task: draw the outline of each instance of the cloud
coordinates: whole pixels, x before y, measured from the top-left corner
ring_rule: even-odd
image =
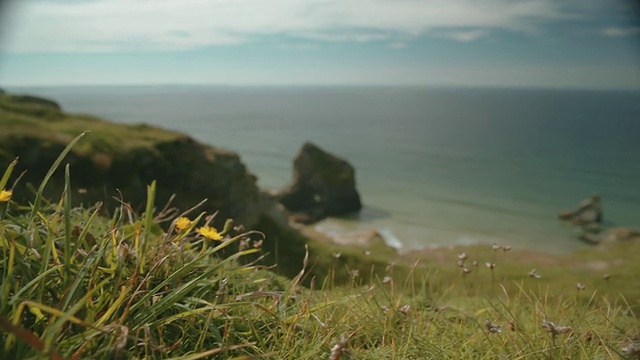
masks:
[[[445,32],[445,36],[458,41],[463,42],[470,42],[489,35],[489,31],[485,30],[469,30],[465,31],[459,31]]]
[[[242,0],[135,0],[49,1],[16,1],[9,17],[9,23],[0,50],[7,52],[54,52],[177,51],[258,41],[266,37],[279,36],[310,42],[401,42],[426,34],[445,37],[460,41],[472,41],[491,34],[494,30],[514,32],[539,32],[547,22],[579,17],[580,13],[569,9],[566,3],[553,0],[353,0]]]
[[[611,37],[624,37],[629,36],[640,35],[640,27],[609,27],[601,29],[600,34]]]

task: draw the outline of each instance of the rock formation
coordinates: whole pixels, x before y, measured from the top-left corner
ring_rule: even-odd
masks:
[[[611,227],[599,233],[592,233],[586,232],[582,234],[580,238],[584,241],[595,245],[608,244],[618,242],[636,241],[640,241],[640,229],[637,229],[625,227]]]
[[[295,221],[306,223],[312,223],[329,216],[342,215],[360,210],[362,206],[359,194],[356,189],[355,172],[353,166],[344,160],[328,153],[312,143],[307,142],[302,147],[294,161],[294,171],[292,184],[279,194],[279,200],[290,213]]]
[[[575,209],[563,211],[559,214],[559,218],[570,222],[574,224],[587,227],[599,224],[602,222],[603,213],[602,208],[601,199],[599,194],[595,194],[590,197],[580,202]]]
[[[257,223],[269,201],[268,196],[259,190],[256,177],[248,171],[236,153],[202,144],[183,134],[144,125],[128,125],[111,123],[94,117],[69,115],[61,111],[55,121],[33,109],[59,111],[60,106],[51,101],[30,96],[0,95],[0,163],[0,174],[14,158],[20,157],[14,175],[28,170],[13,194],[16,200],[34,200],[25,183],[32,183],[36,188],[56,158],[74,136],[85,130],[92,130],[72,149],[62,164],[70,164],[72,188],[83,192],[72,194],[76,203],[92,204],[97,201],[105,201],[108,206],[116,206],[117,202],[112,198],[120,196],[136,210],[141,211],[146,200],[146,186],[153,181],[157,180],[156,203],[160,209],[173,194],[177,194],[172,205],[184,211],[206,198],[207,202],[202,209],[212,213],[219,210],[216,222],[224,222],[226,218],[232,218],[247,227],[252,227]],[[45,196],[51,199],[59,198],[64,186],[64,170],[58,169],[46,188]]]
[[[597,193],[580,202],[575,209],[564,211],[559,214],[559,218],[570,222],[575,225],[579,226],[581,230],[580,239],[590,244],[597,245],[604,245],[618,242],[635,241],[640,241],[640,229],[625,227],[608,227],[606,228],[602,226],[602,216],[603,212],[602,207],[601,198]]]

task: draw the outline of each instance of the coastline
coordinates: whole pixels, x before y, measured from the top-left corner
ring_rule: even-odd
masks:
[[[371,249],[381,249],[379,240],[382,239],[376,230],[363,231],[346,234],[331,235],[318,230],[315,225],[290,224],[299,230],[304,236],[323,243],[351,249],[358,248],[364,256],[378,256],[387,257],[388,264],[410,264],[435,267],[450,266],[450,270],[455,269],[457,260],[461,254],[468,254],[470,263],[476,261],[475,269],[486,267],[486,262],[506,263],[515,264],[521,269],[528,266],[544,274],[544,268],[567,268],[578,275],[582,272],[600,275],[595,278],[608,278],[611,272],[617,272],[616,268],[624,264],[625,254],[631,249],[638,249],[640,245],[637,241],[633,242],[615,242],[598,245],[591,245],[575,251],[560,254],[521,248],[503,247],[507,244],[484,244],[480,243],[472,244],[448,244],[436,245],[421,249],[400,249],[384,244],[391,252],[380,251],[374,254]],[[521,273],[522,278],[531,277],[531,274]]]
[[[507,243],[516,248],[540,249],[553,254],[570,253],[588,246],[579,241],[574,230],[555,220],[558,212],[594,192],[600,192],[605,200],[605,219],[616,225],[640,227],[636,214],[640,208],[639,173],[632,165],[637,146],[638,121],[632,116],[640,111],[637,93],[599,93],[595,96],[575,91],[509,91],[474,89],[449,90],[400,88],[392,92],[373,88],[306,91],[285,88],[275,91],[260,88],[236,89],[197,87],[186,93],[175,88],[159,86],[152,90],[109,87],[42,89],[37,91],[58,100],[66,110],[75,113],[90,113],[122,123],[137,124],[143,122],[188,134],[197,140],[236,151],[249,170],[258,176],[260,188],[280,188],[290,181],[292,159],[303,141],[310,140],[350,161],[354,166],[365,209],[361,215],[351,218],[331,220],[324,230],[333,231],[332,225],[344,232],[376,230],[383,234],[390,245],[405,250],[446,246],[450,244]],[[461,110],[462,106],[479,110],[472,114]],[[618,127],[609,126],[613,116]],[[556,108],[543,105],[556,104]]]
[[[362,231],[355,231],[344,233],[329,233],[319,230],[316,224],[307,225],[290,222],[291,226],[300,231],[305,237],[327,244],[359,248],[364,252],[372,246],[380,246],[380,239],[390,249],[396,253],[398,258],[412,262],[418,259],[433,261],[440,263],[454,263],[453,259],[460,253],[472,250],[487,254],[493,245],[485,243],[461,244],[432,244],[421,249],[396,247],[389,244],[381,233],[374,229]],[[530,263],[551,264],[559,264],[563,259],[579,252],[591,249],[599,249],[595,246],[587,246],[580,250],[561,254],[518,248],[513,248],[509,251],[518,261],[523,260]]]

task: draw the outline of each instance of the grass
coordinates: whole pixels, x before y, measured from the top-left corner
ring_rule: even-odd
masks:
[[[100,215],[100,205],[72,207],[72,187],[69,174],[74,170],[66,167],[65,190],[56,200],[43,197],[49,176],[45,176],[31,203],[0,202],[0,358],[105,359],[218,359],[464,359],[593,359],[638,358],[640,354],[640,323],[635,315],[640,307],[640,285],[633,275],[640,273],[638,256],[640,244],[620,244],[604,251],[594,249],[560,258],[485,246],[439,250],[400,257],[378,256],[369,270],[356,263],[354,249],[343,249],[349,261],[329,255],[338,249],[329,247],[288,260],[288,266],[298,266],[298,275],[287,279],[272,273],[260,255],[272,251],[269,233],[236,231],[231,225],[221,230],[223,241],[211,241],[196,231],[210,222],[212,217],[195,209],[182,215],[191,219],[188,229],[176,230],[176,216],[168,216],[155,202],[155,183],[148,185],[146,210],[139,215],[124,201],[109,219]],[[0,190],[8,189],[15,163],[10,164],[0,182]],[[335,273],[350,274],[345,286],[336,286]],[[49,175],[58,169],[72,144],[55,160]],[[529,276],[534,267],[542,277]],[[587,288],[578,290],[578,281]]]
[[[47,138],[54,142],[62,142],[67,143],[87,129],[92,130],[92,139],[81,143],[72,149],[83,155],[96,151],[103,152],[107,154],[120,154],[134,148],[145,147],[150,148],[158,142],[171,140],[181,137],[179,133],[142,124],[116,124],[93,116],[68,114],[58,109],[39,103],[19,102],[14,101],[19,96],[4,94],[0,94],[0,125],[4,130],[0,136],[0,140],[6,141],[11,138],[19,137]]]

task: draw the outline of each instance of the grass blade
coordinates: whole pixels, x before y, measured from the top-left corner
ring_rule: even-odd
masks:
[[[4,173],[2,178],[0,180],[0,190],[4,189],[18,161],[18,157],[10,163]]]
[[[70,174],[69,163],[65,167],[65,175],[64,198],[64,259],[65,269],[64,273],[65,279],[67,283],[71,274],[71,269],[69,265],[71,264],[71,195],[71,189]]]
[[[43,197],[44,189],[64,158],[75,145],[88,131],[84,131],[70,142],[65,148],[54,162],[45,176],[36,194],[36,197],[29,218],[28,224],[31,226],[37,215],[40,209],[41,201],[42,203]]]
[[[11,321],[3,316],[0,316],[0,326],[3,330],[21,340],[35,349],[41,352],[45,349],[45,342],[41,340],[38,336],[26,329],[22,327],[12,324]],[[54,351],[50,351],[49,356],[54,360],[65,360],[61,356]]]

